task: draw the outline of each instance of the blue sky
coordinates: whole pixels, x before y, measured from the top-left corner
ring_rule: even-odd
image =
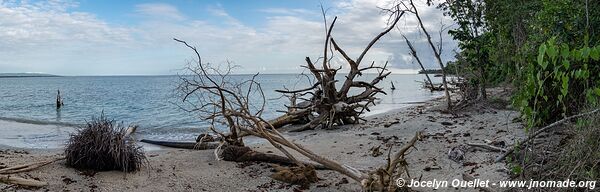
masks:
[[[247,1],[218,1],[214,0],[194,1],[190,0],[164,1],[129,1],[107,0],[108,1],[89,0],[79,1],[79,7],[75,10],[87,12],[95,13],[99,18],[112,23],[129,24],[135,24],[140,18],[131,12],[140,4],[170,4],[177,8],[181,13],[193,18],[204,19],[218,21],[218,18],[216,18],[206,10],[212,7],[221,7],[226,10],[233,17],[248,25],[257,27],[264,23],[265,18],[270,14],[262,10],[277,8],[293,9],[316,10],[320,9],[320,5],[329,6],[330,2],[314,0],[269,0]]]
[[[333,35],[347,52],[356,57],[370,39],[382,30],[387,24],[378,7],[389,6],[389,0],[341,0],[325,1],[307,0],[281,1],[271,0],[249,1],[194,1],[190,0],[168,1],[98,1],[89,0],[73,1],[54,0],[48,1],[24,1],[0,0],[0,72],[40,72],[63,75],[161,75],[178,73],[193,56],[192,52],[171,39],[180,38],[198,47],[204,61],[220,64],[228,60],[240,66],[236,73],[299,73],[307,55],[315,59],[320,56],[324,36],[320,5],[328,9],[327,16],[330,21],[334,15],[339,17]],[[391,62],[393,70],[414,69],[418,67],[409,55],[401,34],[405,34],[412,39],[427,66],[436,67],[423,35],[419,32],[414,18],[405,17],[394,31],[382,39],[365,58],[382,64],[387,60]],[[445,27],[453,22],[433,8],[422,5],[419,9],[430,33],[437,34],[442,22]],[[451,60],[456,44],[444,31],[443,35],[444,60]],[[345,65],[340,59],[339,65]]]

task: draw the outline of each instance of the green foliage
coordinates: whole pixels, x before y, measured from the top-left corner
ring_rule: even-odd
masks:
[[[473,83],[494,84],[504,82],[513,82],[517,92],[512,104],[520,108],[529,127],[547,124],[559,118],[578,112],[585,105],[597,106],[600,91],[599,82],[600,67],[598,63],[600,52],[598,48],[589,45],[600,45],[600,10],[600,1],[584,0],[520,0],[516,2],[512,0],[456,0],[443,2],[438,6],[457,23],[458,27],[448,32],[458,41],[461,52],[457,54],[457,60],[447,67],[459,71],[468,78],[475,79]]]
[[[535,63],[525,67],[521,75],[525,78],[521,88],[515,98],[514,104],[519,107],[527,122],[528,127],[541,125],[576,112],[583,106],[587,104],[596,105],[598,96],[600,96],[600,55],[600,46],[592,47],[585,46],[577,49],[570,49],[566,43],[561,44],[557,44],[555,38],[553,38],[539,46],[537,58]]]
[[[457,60],[447,67],[466,75],[482,73],[488,84],[504,82],[513,82],[515,92],[512,105],[519,108],[528,129],[549,124],[557,120],[591,108],[600,107],[600,10],[600,0],[483,0],[483,4],[478,0],[455,0],[445,2],[440,5],[458,24],[457,28],[449,32],[459,43],[461,50],[457,55]],[[585,119],[579,119],[576,125],[580,128],[574,132],[574,138],[566,141],[564,145],[559,147],[563,150],[549,167],[550,176],[583,180],[597,180],[600,175],[600,153],[596,152],[600,145],[599,115]],[[525,165],[530,159],[522,157],[526,159],[508,159],[510,169],[515,174],[524,173],[531,170]],[[540,179],[530,173],[530,177]]]
[[[496,81],[500,82],[504,81],[509,82],[518,78],[518,73],[522,67],[528,64],[535,54],[535,48],[540,44],[531,40],[530,36],[534,35],[532,24],[536,22],[533,16],[537,12],[542,9],[540,0],[522,0],[516,3],[512,0],[485,0],[485,6],[484,15],[490,36],[486,42],[486,48],[488,46],[490,71],[497,74]]]
[[[459,47],[462,51],[460,55],[461,59],[454,67],[455,68],[459,67],[465,69],[475,75],[468,77],[472,83],[481,86],[485,86],[487,83],[488,69],[488,48],[490,47],[485,46],[490,36],[485,26],[484,13],[484,0],[455,0],[442,3],[438,6],[458,24],[457,28],[449,30],[449,33],[454,39],[459,41]]]
[[[537,33],[531,37],[538,42],[543,42],[551,37],[555,37],[558,43],[566,43],[570,45],[579,45],[598,42],[598,38],[595,31],[599,29],[598,22],[600,18],[600,14],[596,11],[600,6],[599,1],[587,0],[588,12],[586,14],[586,0],[540,0],[542,9],[534,14],[535,22],[531,23],[533,30]],[[591,39],[586,37],[586,36],[591,37]]]

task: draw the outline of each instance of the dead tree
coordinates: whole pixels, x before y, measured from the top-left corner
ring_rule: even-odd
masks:
[[[296,110],[287,113],[285,116],[291,116],[310,119],[310,121],[303,126],[293,131],[301,131],[315,128],[321,126],[324,128],[330,128],[334,125],[351,124],[355,124],[362,120],[361,116],[365,111],[369,111],[369,106],[375,104],[376,94],[387,94],[377,85],[391,73],[387,69],[387,62],[382,66],[377,66],[374,62],[364,68],[361,64],[365,56],[373,45],[382,37],[392,30],[401,17],[403,16],[404,12],[399,12],[393,16],[391,24],[383,31],[373,38],[356,59],[351,58],[338,44],[331,35],[337,18],[337,16],[326,30],[326,36],[320,66],[308,57],[305,58],[307,65],[301,67],[307,68],[317,81],[309,87],[296,90],[277,90],[277,92],[288,95],[299,95],[300,99],[304,100],[301,106],[295,106]],[[336,76],[341,67],[336,68],[332,66],[333,50],[340,54],[351,68],[338,89],[338,82]],[[371,70],[377,70],[377,76],[370,81],[357,80],[363,73]],[[363,89],[357,94],[350,94],[351,89]]]
[[[291,170],[298,170],[302,172],[297,174],[305,174],[306,178],[315,178],[306,176],[306,174],[315,174],[313,163],[300,162],[290,151],[294,151],[316,163],[315,165],[327,168],[349,177],[357,182],[366,190],[393,191],[397,189],[394,179],[403,177],[407,170],[404,155],[415,143],[420,137],[420,133],[416,134],[410,142],[393,155],[389,155],[387,163],[376,170],[368,171],[362,171],[347,165],[325,158],[298,144],[287,139],[268,121],[264,120],[261,116],[265,106],[265,99],[260,83],[255,81],[256,75],[247,80],[233,80],[229,75],[233,67],[228,61],[226,68],[221,69],[208,63],[203,63],[197,49],[183,41],[175,39],[194,51],[197,57],[187,69],[192,73],[186,76],[180,76],[181,82],[178,89],[188,111],[195,112],[204,120],[211,122],[210,130],[221,137],[220,143],[215,152],[218,158],[230,161],[250,161],[254,160],[269,161],[283,161],[274,157],[265,156],[261,153],[244,146],[241,135],[252,135],[266,140],[273,146],[279,150],[292,162],[300,168]],[[257,98],[262,98],[262,102],[251,101],[250,97]],[[228,127],[228,131],[221,131],[216,127]],[[315,72],[321,76],[325,72]],[[254,106],[250,103],[259,103]],[[385,77],[380,74],[379,78]]]
[[[420,59],[417,54],[416,50],[406,36],[402,35],[402,36],[405,40],[410,50],[410,53],[420,66],[421,68],[425,73],[424,73],[427,79],[427,82],[426,82],[429,86],[430,91],[432,92],[436,89],[435,88],[427,72],[425,72],[426,70]]]
[[[383,9],[393,15],[398,14],[399,11],[403,13],[407,12],[412,13],[416,17],[419,24],[420,29],[425,35],[428,43],[434,54],[436,60],[440,67],[442,74],[442,82],[445,92],[447,103],[447,109],[450,110],[452,109],[452,102],[448,86],[444,64],[442,61],[441,56],[442,47],[441,42],[439,47],[437,49],[433,42],[431,36],[423,24],[423,22],[417,8],[412,0],[397,0],[394,4],[394,8],[390,9]]]

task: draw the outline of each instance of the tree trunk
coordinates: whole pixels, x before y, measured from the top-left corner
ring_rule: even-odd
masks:
[[[431,92],[435,91],[435,88],[425,68],[417,54],[416,50],[413,46],[411,42],[408,40],[406,36],[402,35],[406,42],[408,46],[411,51],[411,55],[415,58],[417,62],[423,71],[427,79],[427,84],[428,82],[429,86]],[[427,86],[428,85],[424,86],[427,87]]]
[[[294,113],[287,113],[283,115],[269,121],[269,125],[270,124],[275,128],[280,128],[287,125],[296,123],[300,123],[304,121],[304,116],[305,118],[308,113],[307,109],[300,111],[294,111]]]
[[[480,66],[481,79],[480,90],[480,95],[483,100],[487,99],[486,88],[486,73],[485,68],[484,66]],[[480,65],[482,65],[481,62]]]
[[[157,145],[168,147],[176,148],[189,149],[205,150],[208,149],[216,149],[219,145],[219,143],[215,142],[204,142],[200,144],[199,144],[195,142],[181,142],[167,141],[163,141],[151,140],[143,139],[139,142],[142,142]]]
[[[422,21],[417,9],[412,0],[410,0],[410,4],[414,9],[415,16],[416,16],[419,23],[420,27],[425,35],[426,35],[428,42],[434,53],[435,58],[441,69],[442,73],[442,82],[445,90],[445,94],[447,102],[447,108],[448,110],[452,110],[452,103],[451,98],[447,84],[446,75],[443,62],[442,62],[440,53],[437,50],[431,39],[431,37],[427,30],[425,28]]]

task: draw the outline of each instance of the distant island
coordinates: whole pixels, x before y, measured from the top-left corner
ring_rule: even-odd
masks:
[[[420,74],[442,74],[442,70],[440,69],[427,69],[425,70],[421,70],[417,73]]]
[[[0,78],[12,78],[29,77],[61,77],[58,75],[47,74],[41,73],[0,73]]]

